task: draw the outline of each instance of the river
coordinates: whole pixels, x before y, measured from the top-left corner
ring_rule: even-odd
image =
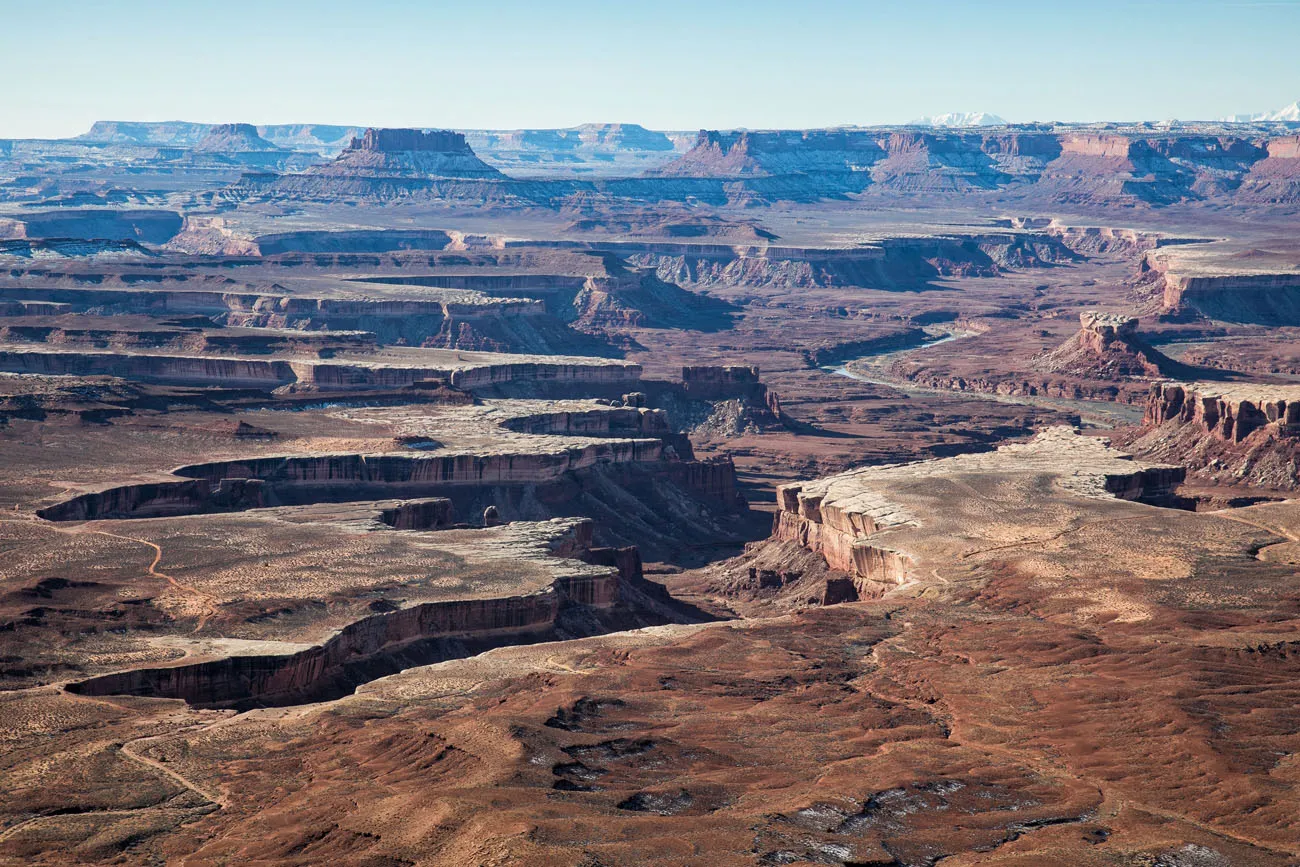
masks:
[[[840,364],[820,368],[825,372],[864,382],[886,386],[906,394],[924,395],[957,396],[1053,409],[1077,413],[1083,422],[1093,427],[1110,428],[1140,423],[1144,413],[1143,407],[1112,402],[1009,395],[923,386],[889,375],[889,369],[894,361],[918,349],[930,347],[971,336],[976,332],[952,331],[938,336],[922,345],[870,354]]]

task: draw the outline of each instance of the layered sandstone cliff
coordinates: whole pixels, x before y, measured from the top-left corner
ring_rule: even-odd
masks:
[[[1289,492],[1300,489],[1300,387],[1290,385],[1163,382],[1152,386],[1143,427],[1129,436],[1127,447],[1147,457],[1183,463],[1196,479],[1216,485],[1243,486]]]
[[[146,352],[114,352],[90,348],[74,350],[45,347],[0,350],[0,371],[29,374],[92,376],[110,376],[139,381],[249,388],[336,391],[415,388],[440,384],[471,391],[524,382],[542,385],[576,383],[630,385],[640,377],[640,366],[578,358],[549,361],[512,361],[510,356],[485,356],[482,361],[465,361],[436,357],[421,361],[326,360],[302,358],[248,358],[233,356],[154,354]]]
[[[624,244],[616,248],[635,264],[654,268],[662,279],[685,285],[767,286],[797,288],[860,286],[882,289],[917,289],[935,278],[954,276],[996,276],[1008,268],[1029,268],[1068,263],[1079,258],[1055,236],[1047,233],[1019,231],[981,234],[881,238],[858,246],[838,248],[805,248],[780,245],[718,245]]]
[[[1140,276],[1159,292],[1165,314],[1169,316],[1200,316],[1229,322],[1289,326],[1300,324],[1300,271],[1285,267],[1271,267],[1207,247],[1194,249],[1154,251],[1146,254],[1140,264]]]
[[[771,540],[790,544],[820,555],[831,569],[846,574],[854,585],[852,593],[829,586],[828,593],[842,600],[880,593],[909,580],[924,566],[922,549],[910,546],[908,528],[922,526],[927,521],[916,492],[931,487],[941,490],[955,479],[966,485],[984,484],[989,480],[1042,477],[1079,496],[1159,503],[1174,502],[1174,489],[1185,478],[1182,467],[1142,464],[1109,447],[1106,441],[1080,435],[1068,428],[1052,428],[1026,443],[1001,446],[997,451],[901,465],[864,468],[809,482],[779,486],[777,514]]]
[[[368,294],[366,285],[359,282],[351,292],[329,297],[296,294],[210,291],[202,289],[56,288],[0,288],[0,303],[8,299],[66,304],[75,312],[94,311],[96,315],[206,316],[218,324],[238,327],[372,333],[379,344],[398,344],[479,351],[556,355],[580,351],[609,354],[609,347],[569,327],[540,300],[512,296],[504,292],[493,296],[476,290],[440,287],[421,291],[416,299],[381,291]]]
[[[98,677],[68,686],[69,691],[83,695],[129,695],[182,699],[195,706],[245,709],[326,700],[349,694],[357,685],[412,667],[471,655],[491,648],[594,635],[618,629],[682,620],[685,609],[674,605],[663,589],[642,578],[636,549],[615,550],[592,547],[593,529],[590,520],[568,519],[506,529],[510,547],[520,562],[554,561],[555,579],[540,589],[515,595],[427,602],[368,617],[348,625],[323,644],[292,654],[230,657],[209,662],[165,668],[146,668]]]
[[[1283,385],[1234,385],[1164,382],[1153,386],[1143,423],[1154,426],[1173,422],[1197,427],[1206,434],[1228,442],[1240,443],[1257,432],[1262,432],[1274,437],[1300,437],[1300,387]]]
[[[0,240],[25,239],[93,239],[111,241],[135,241],[146,244],[164,244],[182,228],[182,217],[178,212],[155,209],[68,208],[48,211],[36,211],[0,218]]]

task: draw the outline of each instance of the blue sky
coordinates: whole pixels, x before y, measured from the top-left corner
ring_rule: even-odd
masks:
[[[897,0],[893,2],[810,0],[571,2],[364,0],[207,0],[0,0],[0,53],[7,83],[0,105],[0,137],[73,135],[97,119],[347,123],[363,125],[515,128],[565,126],[591,121],[634,122],[661,129],[797,127],[898,122],[948,111],[990,111],[1014,121],[1197,118],[1276,109],[1300,98],[1300,64],[1294,59],[1300,30],[1300,0],[986,0]]]

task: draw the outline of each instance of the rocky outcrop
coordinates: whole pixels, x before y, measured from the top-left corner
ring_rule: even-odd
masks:
[[[193,146],[193,152],[199,154],[234,154],[277,152],[281,149],[260,136],[256,127],[245,123],[230,123],[211,127],[203,138]]]
[[[1241,443],[1258,431],[1273,437],[1300,437],[1300,387],[1280,385],[1231,386],[1166,382],[1153,385],[1143,424],[1155,426],[1171,422],[1195,426],[1206,434],[1228,442]]]
[[[1138,334],[1138,318],[1099,311],[1086,311],[1080,314],[1080,330],[1060,347],[1034,359],[1033,368],[1046,372],[1071,375],[1085,381],[1098,380],[1110,382],[1133,378],[1148,379],[1171,375],[1179,365],[1147,344]]]
[[[1300,490],[1300,387],[1285,385],[1237,385],[1167,382],[1152,386],[1143,427],[1130,436],[1126,447],[1154,459],[1177,461],[1186,466],[1196,479],[1216,485],[1245,486],[1287,492]]]
[[[451,500],[444,498],[429,498],[401,503],[394,507],[385,509],[380,513],[379,521],[397,530],[433,530],[446,527],[453,523],[453,505]]]
[[[731,366],[687,366],[682,369],[683,390],[690,397],[705,400],[713,400],[747,396],[760,386],[760,369],[755,365],[733,365]]]
[[[710,438],[738,436],[746,432],[781,426],[783,418],[779,396],[761,382],[759,368],[751,365],[733,365],[729,366],[687,366],[682,369],[682,394],[690,400],[705,401],[715,404],[709,417],[692,429],[693,434]]]
[[[1140,265],[1140,276],[1161,294],[1164,315],[1173,318],[1195,316],[1236,323],[1293,326],[1300,325],[1300,272],[1254,268],[1248,264],[1235,268],[1231,262],[1215,262],[1210,251],[1197,255],[1186,254],[1174,255],[1157,251],[1145,255]]]
[[[902,584],[907,578],[911,559],[904,553],[874,544],[866,543],[865,539],[883,529],[899,525],[911,519],[885,500],[865,501],[860,498],[849,504],[826,502],[826,495],[818,489],[805,490],[802,484],[778,486],[777,498],[778,508],[773,531],[773,539],[795,544],[824,558],[830,568],[847,574],[862,584]]]
[[[608,328],[664,328],[715,331],[729,327],[738,308],[727,302],[685,290],[675,283],[664,279],[651,268],[625,268],[615,256],[606,256],[605,275],[588,277],[573,298],[574,325],[587,331],[598,331]]]

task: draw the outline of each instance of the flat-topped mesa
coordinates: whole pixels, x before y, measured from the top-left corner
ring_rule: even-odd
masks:
[[[279,147],[261,137],[256,127],[246,123],[232,123],[213,126],[203,138],[192,149],[199,153],[237,153],[279,151]]]
[[[722,399],[746,396],[760,383],[760,370],[758,366],[744,365],[731,365],[727,366],[685,366],[682,370],[683,388],[689,396],[703,399]]]
[[[591,520],[569,518],[504,526],[492,531],[486,543],[507,547],[519,562],[551,572],[553,580],[540,586],[524,586],[511,595],[427,601],[362,618],[346,626],[323,643],[292,654],[234,656],[198,664],[128,671],[93,678],[70,685],[69,692],[85,695],[134,695],[184,699],[194,706],[245,709],[262,706],[280,706],[327,700],[347,695],[359,685],[410,667],[458,658],[495,647],[529,644],[671,622],[673,612],[647,595],[662,589],[642,579],[638,549],[592,547],[593,528]]]
[[[1153,385],[1143,422],[1149,426],[1159,426],[1170,422],[1195,426],[1203,433],[1226,442],[1240,443],[1258,432],[1259,436],[1292,439],[1300,437],[1300,385],[1257,385],[1225,386],[1217,384],[1164,382]]]
[[[1300,272],[1290,262],[1222,254],[1211,246],[1200,245],[1193,247],[1151,250],[1145,253],[1139,264],[1139,277],[1162,293],[1162,316],[1169,318],[1205,317],[1226,322],[1291,326],[1300,325]],[[1296,160],[1298,173],[1300,179],[1300,160]]]
[[[361,136],[352,138],[347,150],[392,153],[415,151],[469,154],[473,152],[462,133],[446,130],[423,131],[418,129],[383,129],[369,128]]]
[[[922,502],[938,481],[950,478],[1037,476],[1054,476],[1058,486],[1080,496],[1097,499],[1116,499],[1163,504],[1169,503],[1186,474],[1181,466],[1140,464],[1100,439],[1083,436],[1068,427],[1047,429],[1028,442],[1003,446],[994,452],[890,466],[868,467],[808,482],[783,485],[777,488],[777,512],[772,539],[792,543],[823,556],[828,566],[851,577],[859,594],[869,594],[906,581],[917,565],[915,555],[901,549],[907,546],[905,531],[926,524],[925,512],[908,503]]]
[[[506,180],[506,176],[480,159],[466,141],[463,134],[450,131],[423,131],[415,129],[372,129],[350,142],[350,146],[331,162],[310,168],[304,175],[282,178],[280,183],[311,192],[311,179],[331,178],[367,182],[387,180],[426,181],[441,179],[464,180]],[[391,194],[399,190],[387,190],[363,183],[349,187],[317,190],[336,193]],[[419,187],[408,184],[399,186],[409,192]]]
[[[683,391],[690,398],[712,401],[739,401],[751,420],[761,425],[778,423],[782,416],[779,396],[760,381],[760,368],[755,365],[731,365],[727,366],[686,366],[682,368]]]

